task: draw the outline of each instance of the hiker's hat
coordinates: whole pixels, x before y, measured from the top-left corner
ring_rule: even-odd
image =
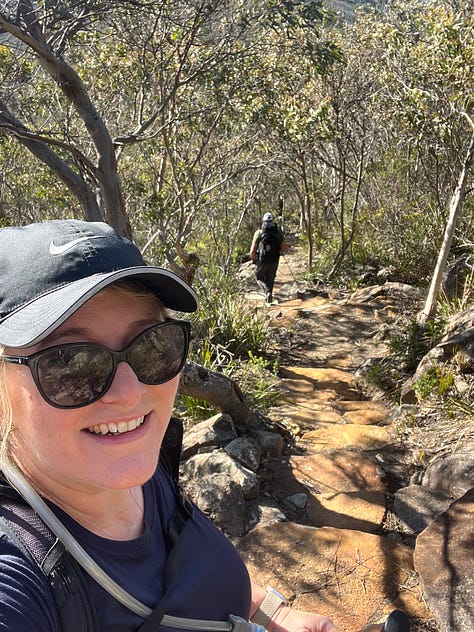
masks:
[[[273,220],[273,216],[272,213],[266,212],[263,217],[263,221],[271,221]]]
[[[198,306],[198,297],[190,286],[174,273],[164,268],[147,266],[138,248],[130,241],[120,235],[106,223],[74,220],[53,220],[19,227],[8,227],[0,230],[0,344],[19,348],[34,345],[46,337],[100,290],[120,279],[131,279],[138,280],[154,293],[168,309],[185,312],[194,312]]]

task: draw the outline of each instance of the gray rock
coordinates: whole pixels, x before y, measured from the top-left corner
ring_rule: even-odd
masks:
[[[474,307],[470,307],[462,311],[455,313],[450,317],[448,322],[446,338],[453,337],[451,336],[462,334],[467,331],[472,329],[474,326]]]
[[[474,454],[461,453],[457,453],[436,459],[426,469],[421,478],[421,485],[428,487],[432,489],[441,491],[454,498],[458,498],[470,489],[474,487]]]
[[[298,493],[287,497],[286,500],[296,507],[298,509],[305,509],[306,506],[308,502],[308,495],[304,493]]]
[[[250,506],[248,526],[249,530],[258,527],[263,527],[273,525],[287,520],[287,518],[277,503],[269,497],[262,497]]]
[[[222,414],[220,413],[212,417],[187,428],[183,440],[182,458],[186,459],[190,457],[205,448],[222,446],[234,439],[237,435],[232,419],[229,414]]]
[[[356,386],[366,395],[373,399],[381,399],[385,395],[383,388],[376,383],[371,377],[374,371],[380,366],[381,360],[380,358],[366,358],[357,368],[354,373],[354,378]]]
[[[442,492],[418,485],[410,485],[410,486],[400,489],[394,494],[394,502],[393,511],[399,521],[401,529],[404,533],[413,534],[417,534],[424,530],[428,525],[449,507],[453,500],[452,498]]]
[[[240,464],[256,473],[260,463],[261,453],[261,449],[257,442],[247,437],[239,437],[234,439],[229,443],[224,448],[227,453]]]
[[[385,296],[415,300],[420,300],[421,293],[419,289],[411,285],[395,282],[387,281],[382,285],[378,285],[360,288],[355,291],[351,294],[350,301],[362,302],[371,300],[380,296]]]
[[[244,498],[248,500],[254,499],[258,496],[259,490],[259,479],[255,473],[239,464],[223,451],[216,451],[212,453],[196,454],[184,463],[182,468],[184,476],[191,482],[200,484],[208,478],[217,473],[226,475],[237,485],[241,487]]]
[[[443,294],[449,299],[460,298],[462,297],[467,279],[472,275],[473,267],[473,257],[469,254],[465,253],[447,266],[443,274],[442,285]]]
[[[242,490],[238,483],[232,480],[228,473],[222,472],[215,472],[200,480],[194,482],[193,489],[193,499],[200,509],[209,516],[212,521],[228,534],[232,536],[239,536],[243,534],[245,529],[245,522],[246,504]]]
[[[471,632],[474,628],[474,528],[473,524],[474,506],[474,489],[471,489],[461,498],[453,502],[447,511],[442,514],[417,537],[414,555],[415,568],[420,576],[428,604],[437,617],[443,632]]]
[[[418,287],[408,284],[397,282],[388,281],[384,283],[383,287],[385,291],[388,296],[400,299],[410,299],[414,301],[418,301],[423,297],[423,293]]]
[[[386,295],[382,284],[378,285],[359,288],[354,291],[350,296],[350,300],[356,302],[363,302],[368,301],[379,296]]]
[[[263,430],[259,430],[254,433],[262,452],[265,456],[272,457],[281,457],[283,453],[284,441],[280,434]]]

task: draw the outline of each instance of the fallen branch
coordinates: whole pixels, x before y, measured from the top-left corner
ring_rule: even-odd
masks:
[[[223,413],[229,414],[238,430],[244,431],[259,424],[255,414],[250,408],[239,386],[230,378],[220,373],[205,368],[193,362],[188,362],[182,372],[178,392],[185,395],[206,401]]]

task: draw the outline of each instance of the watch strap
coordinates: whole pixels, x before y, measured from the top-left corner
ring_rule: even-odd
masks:
[[[272,618],[280,607],[288,605],[288,601],[284,596],[274,589],[270,587],[267,587],[267,594],[252,618],[252,622],[267,629]]]

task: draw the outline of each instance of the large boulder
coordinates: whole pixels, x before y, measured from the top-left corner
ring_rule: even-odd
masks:
[[[431,609],[436,615],[444,632],[471,632],[474,628],[474,528],[473,524],[474,506],[474,487],[461,498],[452,503],[449,509],[428,526],[417,538],[414,555],[414,564],[423,584],[426,598]]]

